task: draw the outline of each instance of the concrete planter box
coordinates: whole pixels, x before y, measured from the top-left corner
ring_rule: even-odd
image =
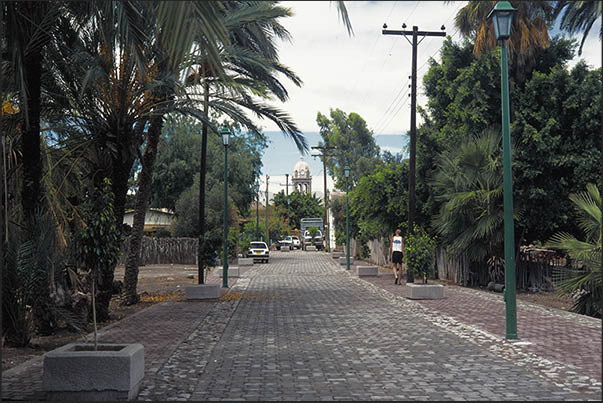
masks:
[[[45,354],[43,362],[43,388],[47,393],[47,400],[131,400],[136,398],[144,375],[144,347],[140,344],[98,344],[99,351],[94,351],[94,344],[71,343]]]
[[[340,257],[339,260],[340,265],[347,265],[347,259],[344,255],[343,257]],[[352,265],[354,264],[354,260],[350,255],[350,265]]]
[[[358,275],[359,277],[368,276],[378,276],[378,267],[374,266],[357,266]]]
[[[238,265],[241,266],[252,266],[254,262],[254,258],[238,258]]]
[[[444,286],[437,284],[428,284],[406,283],[406,297],[410,299],[440,299],[444,298]]]
[[[282,246],[281,245],[280,250],[284,252],[288,252],[290,251],[290,247],[288,246]]]
[[[309,245],[311,246],[306,246],[306,251],[316,251],[317,249],[317,247],[315,246]]]
[[[190,300],[218,299],[220,296],[220,286],[217,284],[202,284],[198,285],[190,286],[185,287],[185,291],[187,299]]]
[[[342,257],[344,257],[344,253],[342,252],[333,252],[332,254],[332,258],[334,259],[338,259]]]
[[[228,277],[238,277],[240,276],[240,272],[239,267],[234,266],[228,268]],[[219,277],[222,278],[223,278],[223,269],[219,269]]]

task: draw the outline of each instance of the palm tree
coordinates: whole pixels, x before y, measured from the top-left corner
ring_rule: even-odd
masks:
[[[114,198],[115,225],[121,229],[129,178],[133,164],[146,137],[151,152],[154,134],[161,132],[162,116],[170,107],[169,97],[163,96],[173,84],[173,66],[178,66],[190,53],[191,46],[184,53],[180,48],[171,46],[174,41],[184,46],[192,44],[193,39],[212,53],[216,42],[229,40],[219,33],[224,30],[221,20],[214,18],[217,8],[223,5],[219,2],[180,2],[170,3],[174,7],[166,7],[164,2],[91,2],[81,6],[87,9],[83,19],[68,15],[59,20],[62,36],[53,41],[52,55],[53,90],[49,92],[49,104],[77,129],[81,138],[89,140],[91,145],[86,172],[97,187],[101,186],[105,177],[110,178]],[[107,318],[113,278],[114,266],[102,270],[99,286],[99,321]],[[194,37],[187,34],[193,25],[182,20],[180,24],[173,23],[183,12],[201,18],[211,16],[210,20],[196,28]],[[215,69],[220,74],[219,64]]]
[[[188,94],[201,100],[205,116],[209,113],[210,108],[233,119],[258,136],[263,136],[261,132],[246,114],[245,109],[252,111],[258,116],[268,118],[277,124],[284,134],[289,136],[296,144],[302,153],[307,151],[308,147],[302,134],[288,115],[278,109],[257,101],[254,97],[268,98],[273,95],[285,102],[289,98],[286,89],[276,77],[276,73],[282,73],[296,85],[301,86],[301,80],[286,67],[279,63],[275,39],[291,39],[288,32],[276,19],[291,16],[290,10],[277,6],[277,2],[229,2],[224,11],[224,20],[229,32],[231,46],[222,48],[222,58],[227,75],[221,77],[216,75],[202,57],[192,61],[197,68],[192,70],[187,80],[193,90]],[[208,125],[204,122],[202,128],[202,146],[201,153],[199,203],[199,284],[204,283],[204,276],[206,251],[205,242],[212,242],[205,237],[205,190],[206,152]],[[194,93],[200,86],[201,92]]]
[[[563,250],[579,268],[557,272],[556,277],[559,295],[568,295],[578,293],[578,297],[571,311],[596,317],[603,318],[603,288],[602,251],[601,247],[603,226],[602,221],[602,212],[601,195],[595,184],[588,184],[585,192],[570,195],[570,199],[573,203],[578,216],[578,223],[585,234],[585,240],[581,241],[571,234],[563,232],[557,233],[546,243],[547,247]]]
[[[583,0],[573,1],[562,0],[557,2],[553,14],[555,19],[561,14],[560,28],[567,31],[572,34],[583,32],[583,36],[579,48],[578,54],[581,55],[585,41],[592,27],[597,20],[600,20],[603,10],[603,3],[600,1],[585,1]],[[600,28],[600,37],[603,38],[603,24]]]
[[[520,84],[527,78],[533,64],[533,58],[537,50],[549,48],[550,42],[548,32],[549,26],[553,20],[553,7],[550,1],[513,1],[512,4],[517,10],[514,15],[511,36],[507,42],[509,53],[511,76]],[[487,20],[488,15],[495,5],[497,1],[469,1],[467,5],[460,9],[455,18],[455,24],[459,31],[464,37],[474,41],[474,53],[477,58],[482,54],[488,52],[496,47],[496,39],[492,21]]]
[[[436,200],[442,203],[439,212],[433,219],[433,225],[451,252],[457,255],[466,254],[472,262],[486,263],[487,258],[503,256],[503,180],[499,146],[500,138],[496,130],[487,130],[480,135],[440,154],[437,161],[437,168],[432,185],[436,194]]]
[[[222,113],[261,136],[260,131],[239,107],[248,109],[277,123],[296,143],[302,152],[308,148],[302,135],[289,117],[277,109],[258,103],[249,94],[253,92],[267,97],[272,93],[284,102],[287,98],[287,93],[283,85],[274,77],[275,72],[281,72],[299,86],[302,81],[287,68],[277,62],[277,50],[271,33],[280,38],[288,38],[288,32],[277,22],[278,18],[291,15],[288,9],[275,6],[277,2],[226,2],[220,13],[229,36],[229,41],[220,45],[219,58],[225,73],[220,75],[209,60],[210,52],[199,55],[189,55],[185,64],[171,68],[185,70],[187,65],[192,67],[185,83],[195,89],[200,83],[202,90],[200,94],[188,91],[193,101],[201,99],[203,110],[202,115],[191,104],[191,98],[173,99],[174,110],[193,114],[202,120],[202,142],[200,176],[201,180],[199,203],[200,211],[200,232],[199,259],[200,271],[199,282],[203,284],[205,230],[204,220],[205,200],[205,168],[207,139],[209,124],[208,119],[210,107]],[[151,190],[152,174],[160,131],[161,118],[156,115],[150,125],[139,181],[133,231],[129,243],[129,253],[125,264],[124,291],[121,304],[133,304],[138,300],[136,292],[140,249],[142,241],[144,218]],[[169,96],[161,98],[161,102],[169,102],[177,94],[172,91]],[[203,44],[197,44],[200,49],[204,49]]]

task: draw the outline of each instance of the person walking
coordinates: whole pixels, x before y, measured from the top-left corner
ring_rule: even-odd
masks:
[[[404,247],[404,240],[401,234],[401,230],[396,228],[395,235],[391,238],[390,245],[390,253],[392,260],[392,267],[395,279],[395,284],[401,284],[401,278],[402,262]]]

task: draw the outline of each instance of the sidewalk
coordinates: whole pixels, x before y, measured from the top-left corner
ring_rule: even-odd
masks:
[[[545,372],[552,379],[570,382],[579,389],[601,390],[602,352],[602,321],[598,319],[517,300],[517,340],[505,340],[505,305],[502,294],[477,290],[454,285],[444,285],[445,298],[438,300],[418,300],[414,302],[451,319],[452,327],[458,330],[462,327],[474,330],[482,335],[482,344],[488,343],[494,351],[497,345],[505,344],[513,346],[519,355],[525,355],[531,366]],[[404,298],[406,280],[404,278],[401,285],[395,285],[393,272],[384,273],[380,271],[378,277],[362,277],[362,281],[366,282],[399,298]],[[350,270],[350,276],[357,276],[356,266]]]
[[[99,341],[107,343],[142,343],[145,350],[145,377],[142,388],[148,387],[149,376],[158,372],[172,355],[176,349],[206,318],[208,314],[220,303],[214,300],[207,301],[163,302],[151,306],[104,328],[98,332]],[[39,356],[2,373],[2,400],[45,400],[45,394],[42,390],[43,356]],[[221,284],[222,280],[219,276],[219,270],[213,270],[207,280],[207,284]],[[230,290],[235,288],[238,278],[230,277],[229,282]],[[246,269],[240,271],[245,274]],[[88,335],[90,341],[92,336]]]

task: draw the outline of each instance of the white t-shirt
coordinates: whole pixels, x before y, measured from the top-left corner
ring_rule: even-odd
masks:
[[[392,251],[395,252],[402,252],[402,237],[400,236],[395,236],[393,237],[392,246]]]

